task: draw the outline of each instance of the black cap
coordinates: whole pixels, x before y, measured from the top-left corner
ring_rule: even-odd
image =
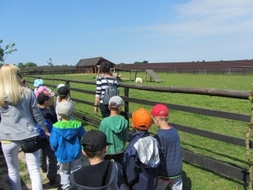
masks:
[[[65,97],[69,94],[70,90],[65,86],[60,87],[57,91],[59,96],[60,97]]]
[[[38,104],[43,105],[45,101],[50,100],[48,99],[52,96],[51,95],[48,91],[44,91],[38,94],[40,95],[37,96],[37,100]]]
[[[83,146],[83,150],[86,151],[91,152],[95,152],[101,150],[107,146],[107,145],[111,145],[111,143],[108,143],[107,140],[105,133],[102,133],[104,132],[97,130],[93,130],[93,129],[85,133],[81,142],[81,143]]]

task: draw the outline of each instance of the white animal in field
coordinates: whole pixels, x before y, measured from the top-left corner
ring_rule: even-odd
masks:
[[[139,83],[143,84],[143,79],[139,77],[138,76],[135,80],[135,83]]]

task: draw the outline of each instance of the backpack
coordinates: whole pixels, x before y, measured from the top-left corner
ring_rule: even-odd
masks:
[[[105,77],[106,82],[107,80],[108,86],[105,90],[105,93],[103,95],[103,99],[102,97],[103,103],[104,104],[109,104],[109,102],[110,98],[119,94],[119,92],[117,86],[114,84],[115,80],[114,78],[112,83],[109,83],[109,82]]]

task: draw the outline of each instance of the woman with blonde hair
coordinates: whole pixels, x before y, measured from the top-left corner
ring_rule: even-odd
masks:
[[[20,146],[25,153],[27,166],[29,173],[33,190],[43,190],[41,176],[39,168],[39,149],[41,148],[41,144],[38,131],[36,127],[36,122],[40,124],[43,130],[48,137],[50,135],[44,123],[43,118],[39,109],[37,106],[37,102],[34,94],[32,90],[27,88],[22,85],[21,80],[20,69],[14,65],[10,64],[5,64],[0,69],[0,113],[1,115],[0,132],[2,147],[4,155],[8,168],[8,173],[12,189],[13,190],[22,190],[20,179],[18,156]]]

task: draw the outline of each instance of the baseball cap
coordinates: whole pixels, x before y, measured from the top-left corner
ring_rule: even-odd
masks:
[[[57,104],[57,111],[59,115],[63,117],[67,117],[71,115],[73,113],[74,109],[73,102],[68,101],[64,101]]]
[[[44,83],[45,82],[41,79],[36,79],[34,82],[34,87],[38,87],[43,85]]]
[[[67,88],[69,87],[63,86],[61,87],[57,90],[59,97],[65,97],[69,94],[70,90]]]
[[[43,105],[45,101],[49,100],[50,96],[51,98],[51,93],[50,92],[45,90],[45,91],[40,92],[37,96],[37,100],[38,104],[42,105],[42,103]]]
[[[107,139],[106,134],[99,130],[95,130],[93,129],[85,133],[81,142],[84,151],[95,152],[101,150],[107,146],[112,144],[107,142]]]
[[[58,84],[56,88],[57,88],[57,91],[60,87],[64,87],[66,85],[62,84]]]
[[[165,105],[161,104],[156,104],[153,108],[151,112],[151,115],[156,116],[167,116],[169,115],[169,111],[167,107]]]
[[[118,107],[124,105],[124,103],[123,99],[119,96],[114,96],[110,98],[108,106],[109,105],[111,107]]]
[[[149,111],[143,108],[141,108],[133,112],[132,117],[132,119],[133,127],[140,130],[147,130],[151,127],[152,123],[152,120],[151,115]]]

